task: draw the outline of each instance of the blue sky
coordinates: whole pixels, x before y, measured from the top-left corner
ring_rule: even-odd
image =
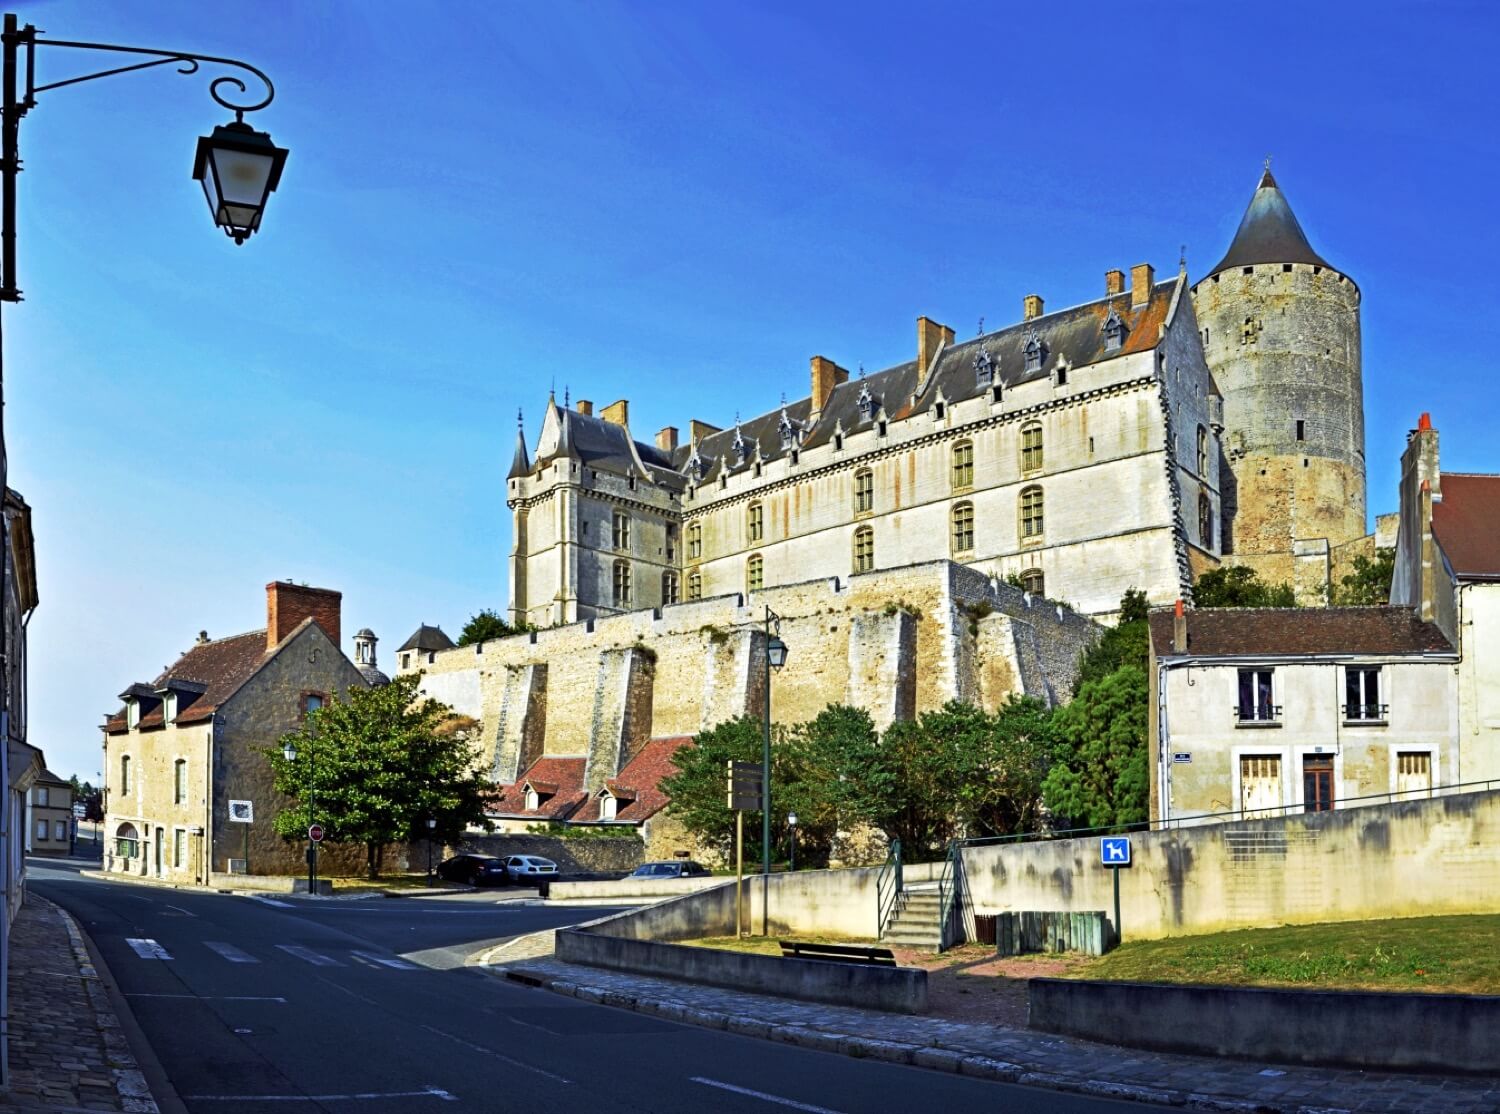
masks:
[[[99,770],[99,722],[126,683],[150,678],[206,629],[215,637],[263,626],[264,583],[283,577],[343,590],[345,634],[368,624],[382,637],[382,664],[420,621],[456,630],[478,608],[504,606],[509,524],[503,487],[520,406],[533,436],[550,385],[602,404],[628,396],[637,437],[696,418],[722,423],[805,393],[811,354],[874,370],[911,357],[916,316],[927,313],[964,334],[1017,319],[1028,291],[1059,307],[1098,296],[1104,270],[1149,261],[1171,273],[1183,243],[1194,278],[1225,249],[1267,156],[1316,249],[1361,284],[1371,513],[1395,508],[1396,460],[1420,410],[1432,411],[1448,470],[1495,471],[1493,362],[1478,354],[1500,325],[1493,281],[1497,261],[1496,6],[1487,4],[1207,4],[542,4],[164,3],[16,3],[12,8],[52,35],[242,56],[275,78],[277,101],[253,119],[293,152],[260,234],[240,248],[215,231],[190,172],[195,137],[225,119],[200,77],[153,71],[45,94],[23,124],[18,279],[27,301],[3,307],[11,481],[34,505],[43,604],[32,625],[32,735],[59,774]],[[85,56],[59,50],[39,54],[39,81],[77,72]]]

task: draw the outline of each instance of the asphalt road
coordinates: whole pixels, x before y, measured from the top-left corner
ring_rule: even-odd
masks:
[[[1140,1112],[1143,1106],[1091,1099],[814,1052],[589,1004],[513,984],[464,965],[466,955],[518,935],[601,916],[604,910],[507,906],[488,891],[443,898],[347,901],[264,899],[170,890],[84,879],[74,870],[32,862],[29,885],[76,916],[93,941],[173,1087],[191,1114],[264,1114],[269,1111],[482,1112],[578,1112],[871,1114],[911,1111],[1095,1114]]]

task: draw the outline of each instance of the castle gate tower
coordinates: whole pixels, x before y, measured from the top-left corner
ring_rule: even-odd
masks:
[[[1267,166],[1226,256],[1191,289],[1206,358],[1223,398],[1224,451],[1228,468],[1223,490],[1224,549],[1230,562],[1254,566],[1264,579],[1294,583],[1302,596],[1311,596],[1328,577],[1330,550],[1365,535],[1366,491],[1361,367],[1360,292],[1355,282],[1315,253]]]

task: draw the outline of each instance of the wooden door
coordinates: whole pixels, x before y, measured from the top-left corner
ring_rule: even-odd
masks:
[[[1240,807],[1247,817],[1280,815],[1279,810],[1282,803],[1281,760],[1280,755],[1247,755],[1240,758]]]

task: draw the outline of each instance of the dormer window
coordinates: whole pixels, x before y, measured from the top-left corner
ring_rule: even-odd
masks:
[[[782,449],[791,449],[798,440],[798,428],[783,408],[778,426],[778,431]]]
[[[1109,352],[1117,351],[1122,347],[1129,330],[1114,308],[1110,312],[1104,323],[1103,328],[1105,343],[1105,350]]]
[[[1047,347],[1034,329],[1029,332],[1024,348],[1025,372],[1039,371],[1044,363],[1047,353]]]
[[[178,697],[175,692],[170,691],[163,697],[163,719],[164,723],[169,724],[174,722],[177,714]]]
[[[749,455],[749,443],[744,437],[738,425],[736,425],[735,434],[731,446],[735,454],[737,464],[743,464]]]
[[[994,379],[995,367],[993,358],[982,342],[973,362],[975,373],[976,387],[983,389],[989,387]]]
[[[862,383],[860,392],[857,398],[857,406],[864,420],[871,420],[875,407],[875,401],[866,384]]]
[[[134,728],[139,725],[140,715],[140,706],[139,701],[135,699],[131,699],[126,702],[126,719],[128,728]]]
[[[540,799],[539,795],[534,788],[529,785],[525,787],[524,807],[526,811],[534,811],[539,807]]]
[[[613,820],[617,818],[618,804],[617,799],[611,795],[606,793],[601,796],[600,803],[600,811],[599,818],[602,820]]]
[[[934,420],[941,423],[945,418],[947,409],[946,403],[940,396],[934,406],[933,410]]]
[[[696,479],[701,480],[706,474],[708,468],[707,463],[699,454],[696,445],[686,463],[687,472]]]

